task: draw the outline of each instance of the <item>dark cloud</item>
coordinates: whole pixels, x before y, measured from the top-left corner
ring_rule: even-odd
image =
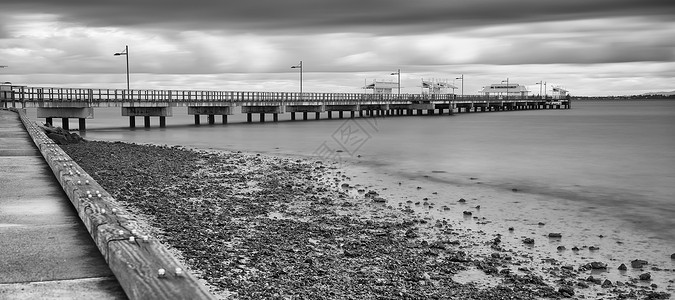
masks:
[[[250,31],[265,30],[273,31],[284,30],[296,33],[321,31],[325,32],[370,31],[380,33],[441,31],[456,27],[493,24],[516,23],[549,20],[567,20],[616,16],[633,16],[638,15],[671,16],[675,13],[675,6],[660,0],[568,0],[564,1],[536,0],[475,0],[459,1],[437,0],[371,0],[367,1],[347,0],[230,0],[226,1],[214,0],[160,0],[153,1],[133,0],[99,1],[81,0],[40,1],[21,0],[3,0],[3,6],[14,11],[48,13],[57,14],[65,21],[81,23],[91,26],[133,26],[211,30]]]

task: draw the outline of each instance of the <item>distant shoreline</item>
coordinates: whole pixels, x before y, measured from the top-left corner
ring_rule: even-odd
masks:
[[[587,97],[571,98],[572,101],[595,102],[593,101],[621,101],[625,102],[630,101],[675,101],[675,96],[671,97],[663,97],[655,98],[647,97],[625,96],[619,96],[615,97],[609,96],[605,96],[603,97]]]

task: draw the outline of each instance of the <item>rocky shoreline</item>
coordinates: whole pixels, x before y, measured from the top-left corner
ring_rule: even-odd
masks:
[[[350,182],[349,176],[329,162],[233,152],[212,152],[173,147],[102,142],[85,142],[61,147],[116,199],[144,219],[163,243],[177,252],[187,266],[206,282],[214,292],[228,299],[528,299],[589,298],[602,297],[608,299],[669,299],[670,295],[648,284],[648,277],[619,283],[587,275],[591,271],[609,267],[603,262],[575,265],[553,260],[533,266],[528,257],[503,246],[499,235],[483,235],[464,232],[441,220],[430,220],[404,209],[389,206],[375,189],[370,190]],[[491,278],[486,285],[460,280],[473,273]]]

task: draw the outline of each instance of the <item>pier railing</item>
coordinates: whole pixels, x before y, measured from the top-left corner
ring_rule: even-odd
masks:
[[[431,102],[493,101],[497,100],[501,101],[546,100],[539,96],[500,96],[466,95],[462,96],[451,94],[378,94],[356,93],[313,93],[279,92],[229,91],[171,90],[153,90],[99,89],[11,86],[11,92],[4,92],[1,100],[25,102],[44,102],[48,101],[61,102],[87,102],[91,103],[112,102],[172,102],[176,103],[203,102],[343,102]]]

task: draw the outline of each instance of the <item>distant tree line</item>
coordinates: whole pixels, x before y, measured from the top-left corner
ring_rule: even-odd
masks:
[[[650,94],[648,95],[637,95],[615,96],[576,96],[572,97],[572,100],[675,100],[675,94],[671,95]]]

